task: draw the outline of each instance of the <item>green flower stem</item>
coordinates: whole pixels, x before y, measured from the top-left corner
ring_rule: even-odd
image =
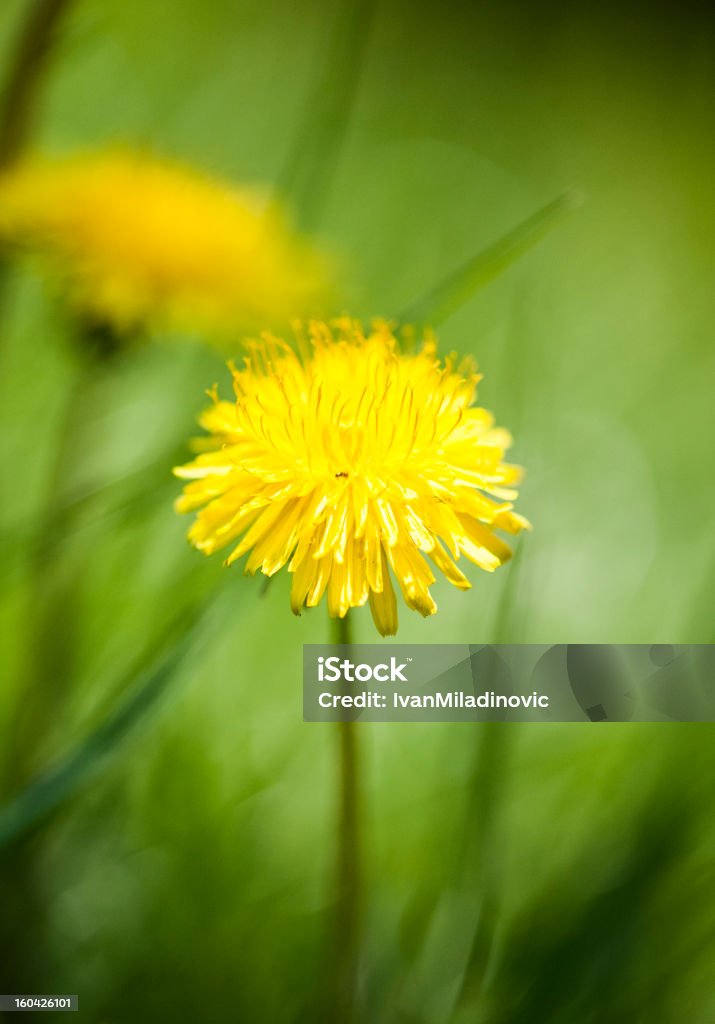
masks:
[[[21,154],[32,135],[42,85],[59,27],[73,0],[34,0],[30,4],[25,19],[21,25],[17,42],[11,58],[9,72],[0,89],[0,173]],[[0,253],[0,302],[4,302],[8,285],[9,269],[4,254]]]
[[[350,719],[337,723],[338,735],[339,777],[340,781],[337,844],[337,900],[335,922],[334,949],[335,962],[332,974],[333,988],[329,1020],[343,1024],[351,1024],[358,1019],[358,973],[361,939],[362,912],[361,841],[360,818],[361,807],[358,745],[356,723]],[[349,614],[343,618],[333,620],[333,643],[347,645],[352,644]]]
[[[13,59],[0,101],[0,168],[4,168],[19,156],[28,141],[33,129],[42,83],[62,19],[71,7],[73,0],[34,0],[21,27]]]

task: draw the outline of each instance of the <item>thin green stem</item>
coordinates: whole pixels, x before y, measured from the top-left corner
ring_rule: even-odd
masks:
[[[352,631],[352,623],[348,613],[342,618],[336,618],[331,621],[333,635],[332,642],[335,644],[348,646],[353,644]]]
[[[20,156],[32,135],[43,81],[61,21],[74,0],[32,0],[20,29],[18,39],[11,59],[9,71],[0,91],[0,172],[4,170]],[[9,265],[0,253],[0,302],[4,305],[9,283]]]
[[[350,719],[338,722],[339,799],[337,845],[337,901],[335,918],[333,988],[328,1021],[352,1024],[359,1018],[358,979],[362,916],[361,836],[360,825],[361,807],[358,745],[356,723]],[[333,620],[334,643],[350,646],[352,641],[349,618]]]
[[[0,101],[0,169],[10,164],[23,150],[32,132],[43,79],[62,18],[67,14],[73,0],[35,0],[29,6],[28,12],[21,28],[13,59]]]

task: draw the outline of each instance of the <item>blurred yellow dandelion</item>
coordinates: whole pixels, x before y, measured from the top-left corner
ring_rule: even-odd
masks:
[[[37,255],[65,287],[71,304],[84,316],[122,331],[144,326],[224,334],[287,325],[296,315],[315,315],[326,295],[326,264],[313,248],[291,231],[282,214],[258,192],[217,181],[187,167],[128,150],[111,150],[51,160],[31,160],[17,165],[0,177],[0,243]]]
[[[512,509],[521,469],[501,461],[511,439],[486,410],[472,405],[479,376],[469,361],[456,368],[453,356],[440,363],[433,338],[427,335],[419,352],[403,354],[388,324],[378,322],[365,334],[358,323],[344,318],[332,326],[313,322],[309,346],[299,335],[299,356],[284,342],[267,335],[249,345],[243,368],[231,366],[236,401],[222,401],[216,396],[199,421],[211,436],[201,442],[201,454],[174,473],[188,482],[176,506],[183,513],[200,508],[188,539],[207,555],[243,537],[227,558],[228,565],[250,551],[245,571],[271,576],[286,565],[293,576],[291,602],[294,613],[318,604],[326,591],[330,615],[337,617],[369,601],[376,626],[383,636],[396,633],[397,609],[390,573],[391,568],[408,606],[427,616],[438,610],[428,588],[436,579],[425,557],[459,589],[471,585],[455,563],[461,554],[484,570],[493,571],[510,557],[510,548],[493,532],[496,527],[515,534],[529,523]]]

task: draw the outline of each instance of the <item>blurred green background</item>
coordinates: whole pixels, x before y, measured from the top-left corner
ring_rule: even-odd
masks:
[[[301,644],[327,638],[326,610],[291,617],[285,573],[268,588],[188,549],[170,469],[184,454],[208,385],[230,380],[220,356],[190,338],[167,338],[128,350],[104,372],[88,373],[70,344],[73,327],[57,303],[30,272],[6,265],[0,295],[1,652],[0,725],[0,992],[79,992],[83,1018],[93,1022],[321,1021],[331,966],[329,951],[337,814],[336,739],[329,727],[301,723]],[[536,249],[468,302],[439,329],[442,348],[474,353],[485,376],[479,399],[516,433],[515,459],[529,470],[518,506],[536,525],[510,566],[492,577],[475,571],[468,595],[437,583],[438,614],[427,621],[402,609],[399,642],[712,642],[715,589],[713,510],[715,179],[713,19],[697,8],[601,3],[440,4],[378,0],[363,51],[356,41],[354,91],[344,94],[323,144],[329,164],[316,231],[340,258],[356,316],[395,315],[451,270],[570,186],[582,191],[585,202]],[[707,1023],[715,1019],[713,972],[713,730],[710,725],[470,726],[430,725],[361,727],[365,885],[360,1019],[405,1024]],[[302,132],[313,145],[316,84],[329,57],[340,4],[278,0],[75,0],[65,14],[44,83],[31,147],[60,152],[117,140],[139,143],[230,178],[262,183],[282,180]],[[28,0],[2,0],[0,59],[9,68]],[[70,411],[77,443],[60,459],[57,440]],[[375,642],[369,612],[355,615],[356,640]],[[166,671],[149,691],[134,689],[158,658]],[[220,602],[197,627],[198,606],[214,591]],[[188,636],[189,654],[172,645]]]

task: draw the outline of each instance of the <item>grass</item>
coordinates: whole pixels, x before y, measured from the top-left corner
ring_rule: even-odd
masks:
[[[587,201],[539,246],[443,320],[442,346],[475,354],[485,375],[480,398],[516,436],[515,458],[529,469],[521,506],[535,524],[513,565],[462,594],[438,585],[439,614],[429,621],[403,612],[400,642],[702,642],[710,639],[713,483],[706,474],[712,434],[712,232],[715,209],[704,199],[714,166],[706,144],[712,79],[704,54],[712,26],[668,26],[665,13],[535,10],[512,2],[488,11],[384,1],[378,6],[319,225],[326,242],[343,255],[354,310],[366,316],[404,309],[570,185],[582,188]],[[186,338],[132,350],[93,386],[80,446],[56,502],[74,501],[72,535],[40,563],[72,599],[57,615],[57,631],[72,637],[72,677],[44,677],[42,730],[25,711],[31,789],[9,819],[10,773],[4,774],[5,819],[16,831],[0,866],[4,921],[1,937],[5,990],[79,991],[88,1020],[315,1020],[325,992],[325,945],[333,922],[333,736],[301,721],[301,644],[324,640],[324,614],[290,617],[285,578],[267,589],[232,574],[226,593],[228,619],[131,731],[136,666],[160,657],[168,624],[195,620],[194,608],[227,583],[222,566],[189,550],[171,504],[170,470],[213,381],[229,382],[220,358]],[[591,1020],[707,1023],[715,1011],[706,983],[713,912],[710,877],[711,725],[487,728],[382,725],[362,730],[365,935],[360,971],[365,1020],[409,1024]],[[288,158],[325,40],[325,5],[194,4],[83,3],[71,15],[42,110],[38,142],[59,148],[128,136],[234,176],[273,182]],[[35,624],[30,569],[74,368],[59,307],[28,273],[14,272],[3,289],[0,391],[3,558],[0,743],[7,752]],[[14,2],[0,28],[5,63],[20,5]],[[374,642],[368,613],[355,614],[355,639]]]

